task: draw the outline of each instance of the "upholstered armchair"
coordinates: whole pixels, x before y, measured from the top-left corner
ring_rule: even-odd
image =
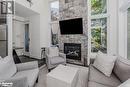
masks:
[[[34,87],[34,86],[38,80],[37,81],[39,73],[38,62],[36,61],[29,62],[17,64],[15,64],[13,58],[9,56],[8,56],[2,59],[0,59],[0,82],[4,82],[8,83],[6,82],[12,83],[12,86],[8,86],[11,87]],[[1,84],[0,86],[1,87]]]
[[[47,53],[46,63],[49,70],[56,67],[57,65],[62,64],[66,65],[66,54],[62,53],[60,53],[58,47],[50,47],[46,50],[48,50]]]

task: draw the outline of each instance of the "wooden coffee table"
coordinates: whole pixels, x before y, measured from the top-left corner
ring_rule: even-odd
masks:
[[[47,87],[76,87],[78,79],[78,75],[79,69],[74,67],[64,66],[65,65],[60,65],[57,67],[49,73],[47,75]]]

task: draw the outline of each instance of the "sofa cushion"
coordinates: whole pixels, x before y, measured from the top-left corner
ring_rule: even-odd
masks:
[[[116,77],[113,73],[112,73],[110,77],[105,76],[104,74],[97,69],[91,65],[89,69],[90,69],[89,74],[89,81],[97,82],[98,83],[110,86],[116,87],[121,84],[120,80],[117,78]]]
[[[59,52],[58,47],[50,47],[49,50],[49,56],[52,57],[59,56]]]
[[[110,77],[111,74],[116,60],[118,58],[115,56],[111,56],[106,54],[100,53],[98,53],[93,65],[95,66],[93,67],[95,67],[103,73],[105,73],[103,74]]]
[[[130,87],[130,79],[128,79],[128,80],[124,82],[119,86],[117,87]]]
[[[34,69],[30,70],[22,71],[16,73],[12,78],[18,78],[27,77],[27,79],[29,87],[33,87],[35,82],[37,79],[37,78],[39,71],[38,69]]]
[[[55,64],[60,64],[66,61],[65,60],[65,59],[61,57],[57,57],[59,56],[51,58],[50,57],[50,62],[52,65]]]
[[[8,56],[0,60],[0,80],[6,80],[13,76],[16,72],[17,71],[16,66],[12,57]]]
[[[2,59],[1,55],[0,57],[0,61]]]
[[[105,84],[100,84],[95,82],[89,81],[88,86],[89,87],[110,87],[112,86],[103,85]]]
[[[113,72],[115,73],[117,77],[122,81],[120,82],[124,82],[130,78],[130,60],[120,57],[116,60],[116,61]]]

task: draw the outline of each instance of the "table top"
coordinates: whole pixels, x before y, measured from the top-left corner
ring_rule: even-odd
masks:
[[[117,87],[130,87],[130,79],[129,79],[123,83],[119,86]]]
[[[53,70],[49,73],[48,74],[47,76],[49,76],[59,80],[64,81],[68,83],[71,83],[75,77],[76,75],[77,77],[79,69],[74,67],[67,66],[61,65],[58,66]]]

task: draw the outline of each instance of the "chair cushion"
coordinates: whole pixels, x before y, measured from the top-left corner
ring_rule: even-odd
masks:
[[[97,82],[98,83],[110,86],[115,87],[116,87],[121,84],[120,80],[112,73],[110,77],[105,76],[104,74],[97,69],[91,65],[89,69],[90,69],[89,76],[89,81]]]
[[[130,87],[130,79],[128,79],[128,80],[124,82],[119,86],[117,87]]]
[[[2,59],[1,55],[0,57],[0,61]]]
[[[6,80],[13,76],[16,72],[17,71],[16,66],[12,57],[8,56],[0,60],[0,80]]]
[[[27,77],[27,79],[29,87],[33,87],[37,79],[39,71],[38,69],[34,69],[30,70],[22,71],[16,73],[12,78],[16,78]]]
[[[66,61],[65,60],[65,59],[61,57],[57,57],[59,56],[51,58],[50,57],[50,62],[52,65],[55,64],[60,64]]]
[[[59,56],[59,52],[58,47],[50,47],[49,50],[49,56],[52,57]]]
[[[116,60],[116,61],[113,72],[115,73],[117,77],[122,81],[120,82],[124,82],[130,78],[130,60],[120,57]]]
[[[88,86],[89,87],[112,87],[110,86],[109,86],[101,84],[94,82],[89,81]]]
[[[98,53],[93,65],[95,66],[93,67],[95,67],[103,73],[105,73],[103,74],[107,76],[110,77],[114,66],[115,62],[117,58],[116,56],[113,56],[101,53]]]

